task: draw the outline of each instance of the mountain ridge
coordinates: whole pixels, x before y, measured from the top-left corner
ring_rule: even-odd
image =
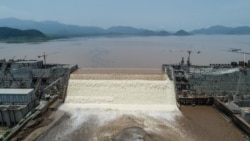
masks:
[[[236,34],[241,35],[250,34],[250,28],[249,26],[245,26],[231,27],[224,26],[218,25],[214,26],[212,26],[208,28],[203,28],[191,31],[190,33],[195,34],[201,34],[212,35],[216,34],[227,35],[238,35]]]
[[[162,30],[160,31],[156,31],[128,26],[113,26],[109,28],[105,29],[99,27],[93,26],[89,26],[69,25],[65,24],[55,21],[45,21],[39,22],[31,20],[22,20],[15,18],[6,18],[4,19],[0,19],[0,27],[6,27],[15,28],[23,30],[32,29],[36,29],[42,32],[47,35],[54,37],[62,37],[83,36],[90,36],[111,35],[129,35],[150,36],[165,36],[170,35],[170,33],[166,31]]]
[[[188,32],[182,29],[174,33],[169,32],[165,30],[157,31],[140,28],[137,28],[129,26],[113,26],[109,28],[105,29],[100,27],[94,26],[87,26],[71,25],[65,24],[55,21],[41,21],[25,20],[14,18],[3,18],[5,19],[0,19],[0,27],[6,27],[15,28],[23,30],[34,29],[38,30],[47,35],[53,38],[69,37],[80,36],[98,36],[121,35],[125,35],[148,36],[167,36],[171,35],[178,36],[185,36],[199,34],[212,35],[216,34],[227,35],[245,35],[250,34],[250,26],[228,27],[219,25],[208,27],[210,28],[204,28],[193,30]]]

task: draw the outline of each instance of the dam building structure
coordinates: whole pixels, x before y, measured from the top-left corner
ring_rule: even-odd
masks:
[[[222,98],[224,102],[231,101],[239,102],[240,101],[246,101],[250,100],[250,68],[246,67],[229,65],[230,64],[212,65],[208,66],[196,66],[174,65],[163,65],[163,69],[166,69],[168,74],[175,81],[177,92],[178,102],[183,103],[184,101],[190,104],[191,101],[188,102],[187,98],[193,98],[214,97],[218,97]]]
[[[44,64],[43,61],[37,60],[8,60],[2,59],[0,62],[0,125],[11,127],[14,126],[22,119],[33,109],[35,110],[35,107],[39,105],[40,101],[47,101],[53,98],[64,99],[70,73],[78,68],[78,65],[56,64]]]
[[[168,74],[169,78],[173,80],[175,84],[176,94],[176,99],[178,104],[183,105],[213,105],[217,108],[221,110],[224,114],[229,116],[234,122],[250,135],[250,76],[250,59],[247,64],[243,61],[235,62],[231,62],[231,64],[211,64],[208,66],[197,66],[191,65],[189,61],[185,65],[183,60],[180,64],[172,64],[174,65],[164,64],[162,67],[163,71]]]
[[[0,89],[0,125],[5,126],[13,126],[17,124],[37,103],[36,100],[35,92],[34,94],[34,89]]]

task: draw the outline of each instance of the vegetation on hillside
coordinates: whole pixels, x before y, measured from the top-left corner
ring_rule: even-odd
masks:
[[[34,29],[26,30],[22,30],[13,28],[5,27],[0,27],[0,41],[5,42],[34,42],[45,41],[49,39],[49,37],[44,34],[43,33],[39,31]]]

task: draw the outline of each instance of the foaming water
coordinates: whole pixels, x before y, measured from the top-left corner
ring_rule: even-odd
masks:
[[[157,81],[135,80],[70,80],[69,85],[68,95],[67,96],[66,103],[71,103],[94,104],[125,104],[148,105],[171,105],[175,104],[175,98],[169,89],[173,89],[173,85],[165,81]]]
[[[175,122],[177,118],[182,116],[181,112],[177,109],[174,88],[174,84],[164,75],[160,73],[162,79],[149,79],[149,75],[145,75],[145,81],[141,75],[138,80],[135,74],[135,79],[133,79],[133,74],[125,77],[129,79],[122,80],[124,76],[120,77],[113,77],[117,74],[106,74],[105,78],[110,78],[109,80],[97,79],[99,78],[103,78],[102,74],[95,74],[93,79],[78,79],[84,77],[79,74],[76,76],[72,76],[69,82],[67,98],[66,99],[65,104],[60,107],[60,110],[67,112],[71,117],[49,131],[44,137],[41,137],[37,140],[85,140],[89,141],[124,140],[143,140],[147,141],[156,140],[162,141],[169,140],[186,140],[187,136],[177,121]]]
[[[175,112],[166,110],[156,111],[135,110],[129,109],[124,110],[118,109],[120,110],[97,108],[89,107],[88,105],[78,104],[66,103],[59,109],[65,111],[70,115],[69,119],[65,120],[60,124],[53,128],[44,136],[39,138],[38,140],[53,140],[57,141],[61,140],[65,141],[72,140],[97,141],[101,141],[122,140],[121,137],[124,140],[142,140],[147,135],[151,137],[149,140],[155,139],[159,141],[172,140],[184,140],[186,137],[185,132],[181,130],[181,125],[175,122],[176,118],[182,115],[178,112]]]

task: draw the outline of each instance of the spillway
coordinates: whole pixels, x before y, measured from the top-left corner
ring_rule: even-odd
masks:
[[[162,74],[148,75],[143,75],[136,74],[132,75],[110,74],[93,74],[89,75],[83,74],[73,74],[69,82],[68,91],[66,101],[66,103],[83,104],[83,106],[106,108],[129,110],[133,109],[150,110],[162,110],[160,109],[176,110],[176,103],[174,91],[174,87],[173,82],[168,80],[167,76]]]
[[[141,141],[148,141],[155,140],[159,141],[172,140],[183,140],[187,137],[179,124],[175,122],[176,118],[183,116],[176,106],[176,102],[173,82],[168,79],[167,75],[163,74],[116,74],[111,73],[107,74],[71,74],[69,82],[67,96],[64,103],[59,109],[66,112],[70,115],[70,118],[64,121],[44,136],[37,140],[75,140],[98,141],[132,141],[136,140]]]

